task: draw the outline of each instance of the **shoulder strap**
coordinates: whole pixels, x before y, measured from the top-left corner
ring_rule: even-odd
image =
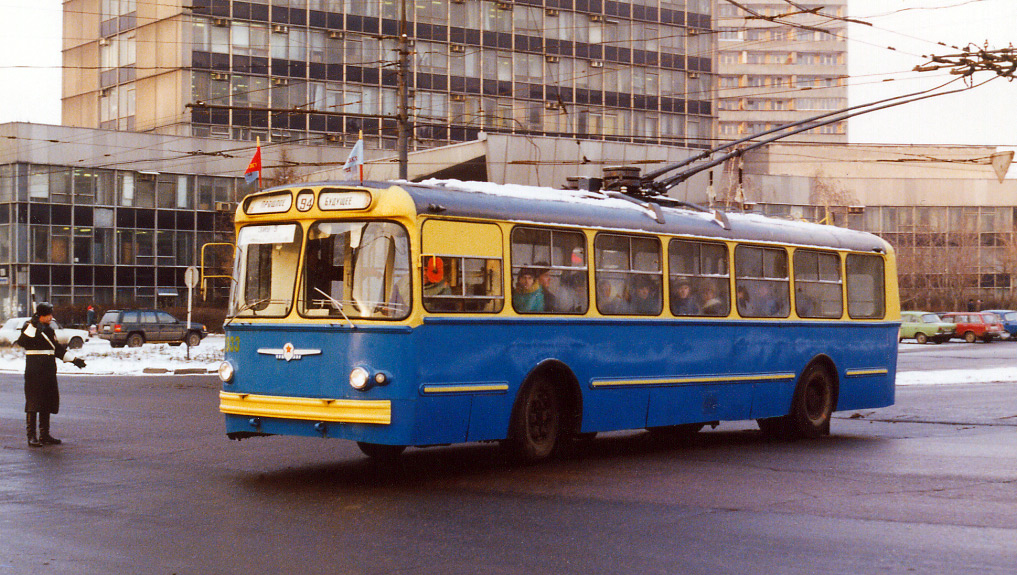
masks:
[[[39,330],[39,332],[50,345],[54,350],[56,350],[56,346],[54,343],[47,334],[45,330]]]

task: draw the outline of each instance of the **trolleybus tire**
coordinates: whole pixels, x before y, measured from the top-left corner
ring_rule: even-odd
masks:
[[[837,401],[836,383],[834,377],[824,364],[814,362],[807,367],[800,377],[795,391],[789,416],[790,430],[794,437],[813,438],[828,434],[830,423]]]
[[[394,445],[378,444],[358,441],[357,444],[362,453],[369,457],[380,461],[391,460],[398,458],[406,448],[406,446],[400,445]]]
[[[524,385],[515,405],[509,429],[509,437],[504,444],[513,458],[522,463],[534,463],[550,457],[558,447],[563,435],[562,398],[560,392],[551,380],[545,377],[535,377]]]

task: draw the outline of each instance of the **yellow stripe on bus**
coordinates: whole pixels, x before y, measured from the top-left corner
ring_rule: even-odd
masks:
[[[271,396],[226,392],[220,390],[220,411],[225,414],[307,420],[350,423],[391,424],[391,402],[387,400],[356,400]]]
[[[733,383],[759,381],[779,381],[792,380],[796,377],[794,373],[778,373],[774,374],[738,375],[703,376],[697,377],[667,378],[629,379],[597,379],[591,380],[591,386],[596,387],[625,386],[658,385],[683,385],[705,383],[720,383],[729,382]]]
[[[432,384],[426,384],[421,387],[423,393],[451,393],[474,392],[508,391],[508,384],[466,384],[454,385]]]
[[[861,376],[880,375],[884,375],[888,374],[888,369],[882,368],[877,368],[873,369],[862,369],[848,370],[844,373],[849,377]]]

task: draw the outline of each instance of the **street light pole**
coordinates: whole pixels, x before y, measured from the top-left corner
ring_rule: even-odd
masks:
[[[398,81],[398,96],[399,100],[398,121],[398,147],[399,179],[408,180],[408,155],[410,124],[409,126],[408,100],[409,52],[407,28],[407,0],[401,0],[400,5],[401,13],[399,31],[399,62],[397,75]]]

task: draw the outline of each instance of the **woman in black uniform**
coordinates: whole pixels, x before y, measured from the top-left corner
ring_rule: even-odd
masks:
[[[35,315],[22,328],[17,344],[25,349],[26,359],[25,379],[26,417],[26,426],[29,447],[60,444],[60,440],[53,437],[49,434],[50,414],[59,413],[59,394],[56,375],[56,358],[72,363],[79,368],[85,367],[85,362],[67,350],[65,346],[57,342],[55,333],[50,325],[53,315],[53,307],[47,303],[37,304]],[[37,420],[39,429],[38,437],[35,430]]]

